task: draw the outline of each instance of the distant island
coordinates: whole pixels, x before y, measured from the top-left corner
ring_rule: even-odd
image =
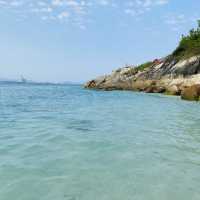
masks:
[[[142,64],[138,66],[128,66],[118,69],[114,71],[109,75],[102,76],[97,78],[90,81],[85,84],[85,88],[95,89],[110,90],[127,90],[140,91],[150,93],[162,93],[170,95],[180,95],[182,99],[189,100],[200,100],[200,20],[198,20],[198,26],[196,29],[192,29],[187,36],[182,35],[182,38],[178,46],[173,53],[163,58],[156,59],[152,61]]]
[[[4,78],[0,78],[0,83],[11,84],[17,84],[30,85],[34,85],[32,84],[37,85],[81,85],[81,83],[77,82],[66,81],[62,82],[46,82],[29,80],[25,78],[22,75],[20,79],[12,79]]]
[[[0,83],[34,83],[32,82],[34,81],[28,80],[22,76],[21,75],[20,79],[14,79],[4,78],[0,78]]]

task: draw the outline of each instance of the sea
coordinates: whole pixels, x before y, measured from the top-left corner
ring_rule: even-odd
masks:
[[[101,91],[84,89],[82,85],[78,85],[10,83],[0,83],[0,200],[200,200],[200,103],[184,101],[177,97],[154,94],[147,94],[129,91]]]

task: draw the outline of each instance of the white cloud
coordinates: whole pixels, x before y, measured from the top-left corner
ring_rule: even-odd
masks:
[[[200,19],[200,16],[198,14],[194,14],[189,16],[184,15],[186,14],[178,13],[180,14],[174,13],[174,15],[173,13],[166,15],[164,18],[164,23],[168,26],[169,26],[170,29],[174,31],[178,31],[180,30],[187,25],[189,26],[194,24],[194,25],[196,24],[198,19]]]
[[[63,5],[63,1],[61,0],[53,0],[52,3],[52,5],[57,6],[62,6]]]
[[[107,0],[100,0],[97,2],[101,5],[106,6],[110,4],[111,3]]]
[[[10,4],[10,6],[13,6],[17,7],[23,5],[23,1],[19,0],[14,0],[16,1],[11,1]]]
[[[63,20],[61,19],[67,18],[71,15],[67,12],[65,11],[63,12],[62,12],[58,15],[58,19]]]
[[[133,16],[140,15],[154,8],[154,7],[163,6],[164,6],[164,5],[169,3],[169,0],[130,0],[126,3],[126,7],[124,11],[126,14],[133,15]]]
[[[124,13],[133,16],[141,15],[152,8],[157,6],[161,6],[168,3],[169,0],[128,0],[124,1],[114,0],[0,0],[0,8],[12,9],[16,9],[17,13],[21,13],[28,16],[32,13],[37,14],[36,16],[43,20],[58,20],[58,21],[62,20],[72,24],[76,25],[82,29],[85,29],[89,20],[94,21],[96,9],[115,9],[118,11],[114,13]],[[110,10],[111,13],[114,10]],[[67,18],[69,20],[63,20]]]
[[[158,5],[163,5],[168,4],[169,1],[167,0],[159,0],[155,3]]]
[[[184,14],[179,14],[177,15],[178,14],[175,15],[167,16],[165,20],[165,23],[171,25],[178,25],[183,24],[187,22],[187,20]]]

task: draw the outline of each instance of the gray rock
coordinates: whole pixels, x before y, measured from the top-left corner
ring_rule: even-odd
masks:
[[[154,63],[149,67],[142,71],[140,71],[133,67],[128,67],[120,68],[114,71],[109,75],[99,77],[86,83],[85,87],[88,88],[108,90],[133,90],[149,92],[163,93],[165,92],[174,95],[180,95],[183,90],[186,86],[196,85],[200,83],[200,55],[194,56],[187,59],[181,60],[177,62],[177,61],[169,57],[163,58],[158,63]],[[177,84],[169,84],[177,79]]]

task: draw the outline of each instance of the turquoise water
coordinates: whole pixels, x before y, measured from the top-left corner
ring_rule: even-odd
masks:
[[[200,103],[181,101],[179,98],[130,92],[117,91],[109,92],[85,90],[75,85],[34,85],[12,84],[0,84],[0,200],[170,200],[200,200]]]

